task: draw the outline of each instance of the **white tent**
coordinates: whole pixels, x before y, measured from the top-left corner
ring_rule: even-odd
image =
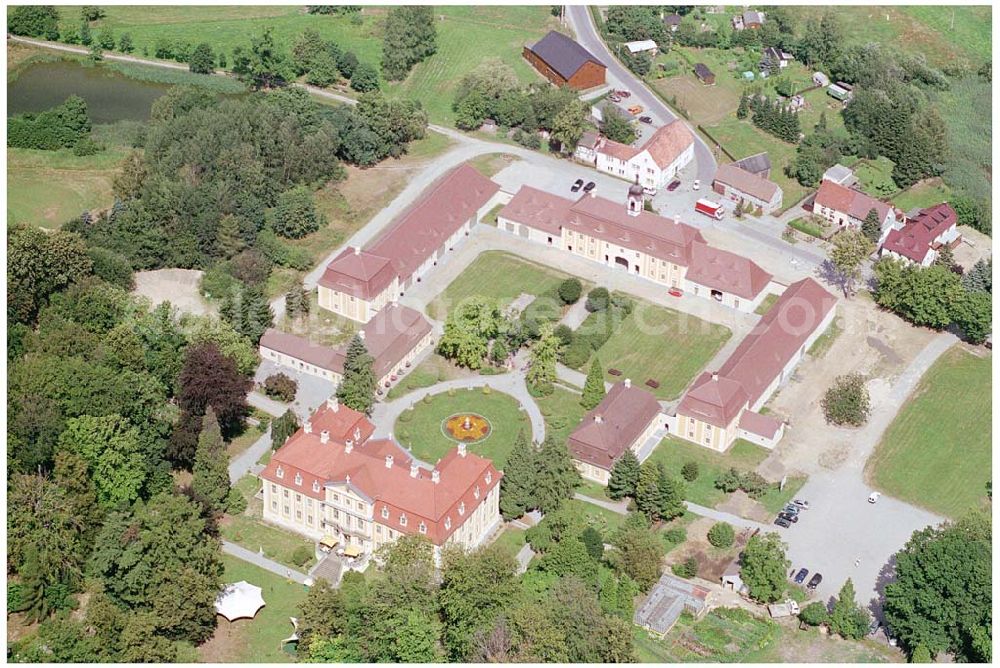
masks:
[[[243,618],[253,618],[265,604],[261,588],[250,584],[245,581],[241,581],[236,583],[225,585],[216,598],[215,607],[216,612],[231,622]]]
[[[625,43],[626,48],[633,54],[652,51],[655,52],[658,47],[654,40],[641,40],[639,41],[634,41]]]

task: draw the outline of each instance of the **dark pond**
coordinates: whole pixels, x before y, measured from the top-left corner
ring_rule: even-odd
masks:
[[[55,61],[33,64],[24,69],[13,83],[8,84],[8,116],[29,112],[38,112],[58,105],[71,95],[77,95],[86,100],[91,121],[96,124],[112,123],[123,120],[148,121],[153,102],[170,89],[171,85],[131,79],[106,68],[98,66],[89,67],[71,61]]]

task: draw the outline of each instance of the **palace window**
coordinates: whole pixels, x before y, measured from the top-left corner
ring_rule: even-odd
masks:
[[[399,520],[400,525],[403,526],[407,526],[407,518],[405,514],[401,514]]]
[[[492,472],[488,472],[485,478],[486,484],[491,484],[492,480]]]
[[[444,524],[446,530],[450,530],[452,523],[450,517],[446,517]]]
[[[382,518],[384,519],[388,519],[389,517],[389,510],[387,506],[383,506],[381,513]]]
[[[465,510],[465,506],[464,502],[460,503],[460,504],[458,508],[458,512],[460,516],[464,516]]]
[[[277,485],[273,483],[271,483],[271,492],[274,494],[276,494],[278,490],[277,487]]]
[[[279,479],[283,479],[284,475],[284,470],[280,465],[276,470],[276,475]]]
[[[283,489],[283,495],[285,498],[289,498],[290,494],[288,489]]]
[[[421,534],[426,534],[427,532],[427,527],[425,523],[421,522],[418,528],[418,529]]]
[[[480,489],[477,485],[474,491],[474,497],[477,501],[480,497]]]
[[[302,483],[302,477],[300,473],[296,473],[295,480],[295,484],[297,485],[301,485]]]
[[[318,493],[320,491],[320,487],[321,487],[318,481],[314,481],[312,488],[313,488],[313,491]]]

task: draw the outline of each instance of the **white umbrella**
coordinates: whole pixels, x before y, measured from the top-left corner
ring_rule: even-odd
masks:
[[[253,618],[256,614],[265,605],[261,588],[250,584],[245,581],[241,581],[233,584],[225,585],[222,591],[216,596],[215,607],[216,612],[231,622],[243,618]]]

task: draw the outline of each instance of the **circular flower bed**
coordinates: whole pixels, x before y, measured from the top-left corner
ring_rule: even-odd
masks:
[[[489,436],[492,430],[490,422],[483,416],[473,413],[461,413],[447,417],[442,424],[442,432],[447,437],[453,440],[469,444],[481,442]]]

